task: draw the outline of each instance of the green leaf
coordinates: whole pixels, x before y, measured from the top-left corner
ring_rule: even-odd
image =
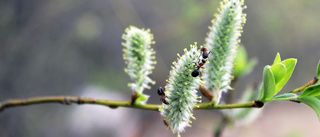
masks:
[[[318,98],[316,99],[320,100],[320,96],[315,96],[315,98]]]
[[[296,94],[292,93],[284,93],[286,94],[279,95],[272,98],[269,100],[276,101],[285,100],[296,99],[298,96]]]
[[[282,79],[286,73],[287,71],[286,67],[285,65],[281,63],[278,63],[273,65],[272,64],[271,69],[275,79],[276,85],[282,80]],[[278,87],[276,86],[276,90]],[[282,88],[281,86],[280,88]]]
[[[245,69],[247,61],[247,54],[245,48],[243,46],[239,46],[234,62],[235,66],[234,64],[234,75],[238,75]]]
[[[247,60],[247,54],[245,49],[243,45],[239,46],[236,56],[236,57],[234,61],[233,74],[231,74],[235,77],[240,77],[245,75],[251,72],[254,66],[256,65],[257,61],[254,57],[254,59],[250,59],[250,61]]]
[[[298,101],[300,101],[305,104],[312,108],[317,114],[317,115],[320,121],[320,100],[317,99],[317,98],[305,96],[306,97],[300,97],[299,96]]]
[[[317,70],[317,77],[320,78],[320,61],[319,59]]]
[[[273,64],[281,63],[281,58],[279,52],[278,52],[274,60],[274,63]]]
[[[137,93],[138,97],[136,101],[134,102],[137,104],[145,104],[149,97],[149,95],[138,93],[138,95]]]
[[[258,61],[256,58],[253,58],[248,61],[250,62],[247,62],[245,70],[242,72],[242,75],[245,75],[250,73],[256,65]]]
[[[301,97],[307,96],[311,97],[315,97],[320,96],[320,84],[316,85],[313,85],[306,88],[300,96]]]
[[[287,70],[285,74],[282,79],[278,82],[277,81],[277,85],[276,89],[275,94],[279,92],[284,86],[290,78],[294,70],[297,60],[295,59],[288,59],[283,61],[282,60],[282,64],[284,64],[285,65]]]
[[[263,74],[263,89],[260,99],[262,101],[270,99],[274,96],[275,90],[275,80],[273,74],[271,70],[271,68],[268,64],[264,69]]]

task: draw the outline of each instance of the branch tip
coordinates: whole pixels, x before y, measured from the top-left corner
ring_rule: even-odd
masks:
[[[308,86],[310,86],[316,84],[318,81],[318,79],[316,75],[309,83],[308,81]]]

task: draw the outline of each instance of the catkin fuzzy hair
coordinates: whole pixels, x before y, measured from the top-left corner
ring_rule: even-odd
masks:
[[[193,108],[198,101],[198,97],[196,88],[202,83],[200,77],[192,77],[191,75],[192,71],[196,68],[197,63],[202,59],[200,49],[198,49],[196,45],[191,45],[190,50],[184,49],[185,54],[181,56],[178,53],[178,58],[177,62],[173,62],[172,70],[170,72],[169,78],[167,82],[165,94],[167,97],[168,105],[163,104],[162,108],[160,108],[160,112],[165,116],[164,120],[168,120],[170,129],[174,132],[178,132],[178,137],[180,132],[182,132],[186,126],[190,126],[191,121],[190,118],[194,118],[192,112]]]
[[[205,88],[206,88],[212,91],[214,96],[213,100],[214,104],[218,104],[220,100],[222,92],[231,89],[230,84],[232,77],[233,62],[237,51],[236,49],[240,41],[239,37],[241,36],[243,24],[245,23],[245,18],[246,14],[241,11],[246,8],[243,3],[243,0],[224,0],[221,4],[218,10],[218,14],[214,14],[215,18],[212,22],[212,27],[209,27],[210,31],[207,36],[205,46],[213,55],[212,59],[208,59],[211,61],[207,65],[204,74],[204,80],[207,82],[204,84]]]
[[[123,51],[124,51],[124,55],[123,55],[125,62],[126,60],[127,67],[125,71],[130,77],[134,82],[135,83],[130,83],[129,85],[133,91],[138,93],[140,97],[143,96],[147,98],[146,95],[142,94],[143,90],[146,88],[151,88],[147,85],[150,83],[155,84],[155,83],[148,75],[152,73],[152,69],[154,69],[154,64],[156,64],[157,63],[153,60],[155,59],[154,53],[155,55],[155,51],[151,48],[151,44],[152,44],[156,43],[153,41],[153,35],[151,34],[149,29],[147,30],[137,28],[133,26],[131,26],[124,31],[126,32],[122,37],[125,41],[126,42],[121,44],[125,47]]]

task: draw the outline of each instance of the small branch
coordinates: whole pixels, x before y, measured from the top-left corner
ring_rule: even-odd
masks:
[[[158,111],[159,107],[159,105],[140,105],[134,104],[136,105],[131,105],[131,102],[121,101],[116,101],[97,99],[92,98],[72,97],[39,97],[35,98],[18,100],[11,100],[5,101],[0,104],[0,111],[11,107],[29,105],[35,104],[52,103],[60,103],[65,105],[69,105],[73,103],[81,105],[82,104],[93,104],[107,106],[114,109],[118,107],[124,107],[141,109]]]
[[[307,84],[303,86],[295,89],[289,93],[297,93],[301,91],[302,91],[310,85],[308,84]]]
[[[233,104],[219,105],[214,105],[216,106],[212,105],[212,103],[211,102],[199,104],[194,108],[195,110],[200,109],[227,109],[242,108],[247,108],[258,107],[256,108],[263,107],[259,104],[257,104],[257,101],[254,101],[250,102],[237,104]]]
[[[313,79],[303,86],[295,89],[289,93],[297,93],[304,90],[306,88],[317,83],[318,82],[318,78],[315,76]]]
[[[37,104],[52,103],[60,103],[64,105],[68,105],[72,104],[72,103],[81,105],[82,104],[88,104],[101,105],[109,107],[113,109],[120,107],[134,108],[138,109],[151,110],[158,111],[161,105],[148,104],[144,105],[140,104],[134,104],[132,105],[130,101],[117,101],[98,99],[91,98],[75,97],[35,97],[37,98],[11,100],[5,101],[0,103],[0,112],[7,108],[21,106]],[[242,108],[259,107],[259,105],[257,105],[257,101],[254,101],[250,102],[239,104],[216,105],[215,106],[211,104],[211,102],[208,103],[204,103],[196,105],[195,110],[206,109],[225,109]]]

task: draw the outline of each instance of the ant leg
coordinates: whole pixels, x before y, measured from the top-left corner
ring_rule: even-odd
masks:
[[[208,56],[209,58],[209,54],[212,52],[210,51],[209,51]],[[207,59],[208,59],[208,58],[207,57]]]

